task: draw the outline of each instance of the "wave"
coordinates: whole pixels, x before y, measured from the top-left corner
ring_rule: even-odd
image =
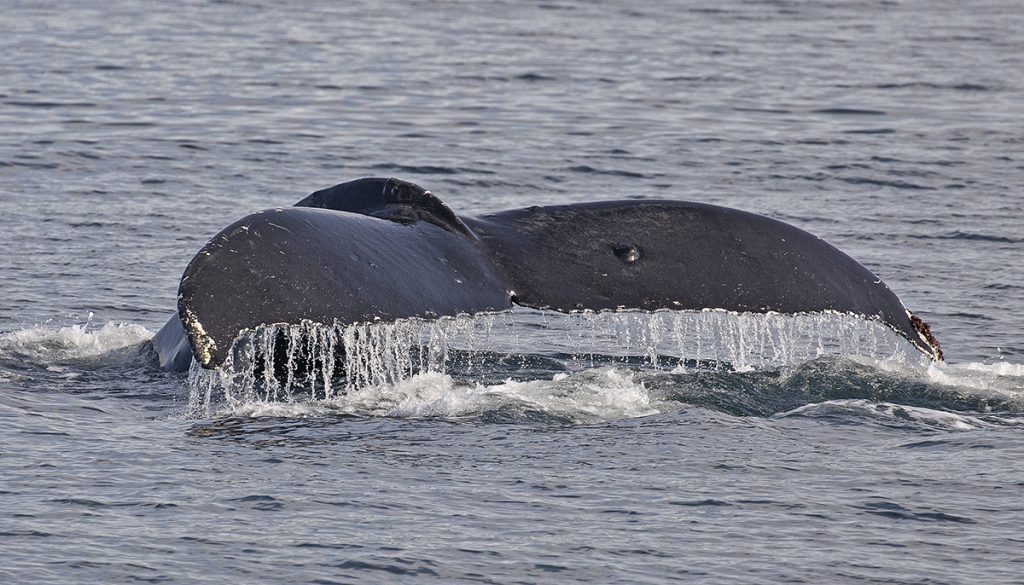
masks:
[[[1024,243],[1024,238],[995,234],[986,234],[960,231],[960,230],[942,233],[914,234],[909,234],[908,237],[916,239],[951,240],[967,240],[997,243],[1002,243],[1015,244]]]
[[[119,323],[33,326],[0,335],[0,384],[78,392],[105,392],[181,402],[183,392],[190,394],[183,416],[196,419],[360,417],[463,420],[497,423],[590,424],[634,418],[691,412],[713,417],[753,417],[774,420],[837,420],[921,429],[964,430],[1019,425],[1024,411],[1024,365],[1010,362],[945,364],[929,363],[883,326],[833,315],[795,317],[734,315],[722,312],[567,316],[530,312],[523,314],[361,326],[351,331],[318,328],[320,354],[299,369],[297,361],[268,363],[267,356],[283,357],[279,352],[256,350],[272,346],[277,334],[296,334],[308,343],[310,330],[270,328],[250,335],[235,354],[233,368],[212,372],[195,367],[186,378],[160,371],[147,344],[153,332],[137,324]],[[341,355],[328,350],[332,343],[347,347]]]
[[[806,418],[840,420],[844,425],[853,422],[905,429],[945,431],[970,431],[987,428],[1024,425],[1024,415],[1016,412],[1012,415],[1000,416],[969,414],[883,402],[877,402],[861,399],[829,401],[802,406],[788,412],[779,414],[775,418]]]
[[[99,357],[105,363],[131,361],[137,360],[137,353],[123,350],[132,349],[152,337],[153,333],[141,325],[121,322],[109,322],[97,327],[88,321],[86,323],[55,327],[40,325],[0,334],[0,360],[10,362],[16,360],[45,366],[89,361],[96,362]]]
[[[485,318],[403,322],[333,328],[310,325],[253,331],[236,349],[230,362],[220,371],[193,368],[189,375],[191,416],[312,416],[345,415],[414,418],[476,418],[487,421],[518,422],[540,420],[556,423],[588,424],[696,408],[737,417],[773,417],[813,404],[855,400],[945,412],[1008,415],[1024,412],[1024,383],[1020,366],[1012,364],[934,364],[908,348],[907,344],[879,325],[838,315],[779,316],[730,314],[723,312],[669,312],[565,316],[535,313],[509,320],[505,314]]]
[[[825,357],[787,368],[750,372],[741,372],[684,367],[663,371],[632,367],[602,367],[555,374],[547,378],[486,383],[438,372],[419,373],[400,382],[360,388],[325,399],[297,398],[287,401],[258,398],[238,398],[215,403],[201,418],[311,418],[344,416],[458,420],[469,419],[487,423],[597,424],[632,418],[679,413],[715,418],[811,419],[929,431],[960,431],[1024,425],[1024,379],[1013,375],[1003,377],[987,368],[948,366],[940,372],[928,369],[893,371],[895,365],[836,357]]]

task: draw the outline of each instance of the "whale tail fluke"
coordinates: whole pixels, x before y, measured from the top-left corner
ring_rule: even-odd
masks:
[[[198,362],[209,369],[223,364],[238,333],[267,323],[354,323],[506,310],[515,304],[566,312],[583,310],[660,309],[794,313],[833,312],[859,315],[886,324],[934,359],[942,359],[941,349],[925,323],[911,313],[877,276],[842,252],[812,234],[770,218],[718,206],[677,201],[635,200],[527,208],[477,217],[460,217],[430,192],[398,179],[368,178],[317,191],[290,208],[268,210],[245,217],[222,230],[192,259],[181,280],[176,327],[169,324],[153,339],[165,367],[178,369],[183,359],[183,336]]]

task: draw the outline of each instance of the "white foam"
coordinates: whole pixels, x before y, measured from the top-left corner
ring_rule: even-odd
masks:
[[[1004,361],[994,362],[995,363],[969,362],[949,365],[948,370],[962,372],[975,372],[989,376],[1004,377],[1014,377],[1024,379],[1024,364],[1018,364]]]
[[[360,388],[325,401],[340,412],[363,415],[394,417],[459,417],[479,412],[485,408],[488,402],[485,388],[479,385],[458,384],[451,376],[437,372],[428,372],[413,376],[394,385],[377,385]]]
[[[223,409],[218,415],[223,416],[239,416],[255,418],[269,417],[274,418],[304,418],[321,416],[331,413],[331,409],[326,406],[313,403],[294,403],[274,402],[254,401]]]
[[[397,384],[364,387],[327,399],[298,402],[269,402],[260,400],[223,405],[213,414],[217,416],[284,417],[308,417],[342,413],[363,416],[406,418],[460,418],[508,407],[520,411],[530,410],[583,423],[616,420],[650,415],[676,408],[671,404],[662,404],[653,400],[642,382],[636,380],[634,372],[613,368],[602,368],[570,375],[558,374],[551,379],[521,382],[512,380],[490,385],[460,382],[446,374],[431,372],[415,375]]]
[[[120,322],[108,322],[97,328],[88,323],[57,327],[42,325],[34,326],[0,335],[0,354],[17,354],[34,361],[45,363],[58,363],[107,355],[130,346],[136,345],[152,337],[153,333],[143,326]]]
[[[928,382],[941,385],[960,388],[992,396],[997,396],[1014,400],[1024,400],[1024,368],[1019,364],[1000,362],[990,364],[972,362],[963,364],[929,364],[924,377]]]

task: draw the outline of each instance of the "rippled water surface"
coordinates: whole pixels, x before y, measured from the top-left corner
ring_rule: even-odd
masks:
[[[157,4],[127,0],[105,3],[7,2],[0,20],[0,218],[0,581],[16,583],[159,582],[715,582],[1012,583],[1024,575],[1024,134],[1024,11],[1017,2],[723,2],[718,4],[546,2],[331,3],[199,2]],[[146,342],[174,310],[177,282],[186,263],[212,234],[248,212],[293,203],[314,190],[363,176],[396,176],[426,186],[459,213],[631,197],[662,197],[722,204],[776,217],[822,236],[869,267],[934,328],[949,363],[932,365],[884,333],[814,318],[750,345],[761,321],[715,314],[563,318],[531,311],[426,329],[423,347],[440,347],[428,371],[381,378],[370,353],[364,384],[277,390],[158,370]]]

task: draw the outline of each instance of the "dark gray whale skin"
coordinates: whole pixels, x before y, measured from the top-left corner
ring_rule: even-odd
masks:
[[[186,370],[194,357],[202,367],[215,368],[224,363],[239,332],[264,324],[314,322],[343,324],[509,310],[513,304],[562,311],[640,309],[721,309],[740,312],[806,313],[828,311],[853,314],[882,322],[937,361],[943,356],[927,325],[911,313],[879,278],[841,251],[812,234],[771,218],[719,206],[670,200],[635,200],[527,208],[476,217],[459,217],[429,191],[398,179],[366,178],[318,191],[293,206],[254,213],[228,226],[203,247],[186,268],[179,287],[178,311],[152,340],[163,368]]]

